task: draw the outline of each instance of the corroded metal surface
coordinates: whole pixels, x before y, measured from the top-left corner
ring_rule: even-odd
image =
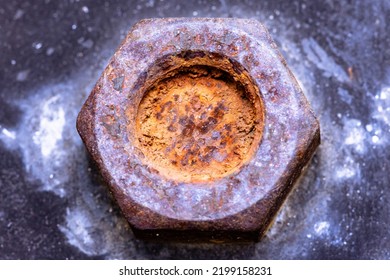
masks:
[[[178,73],[157,83],[152,89],[145,94],[137,113],[137,126],[136,133],[140,149],[144,156],[144,161],[158,170],[162,176],[184,182],[207,181],[225,177],[234,173],[252,157],[255,149],[258,145],[263,127],[263,110],[260,104],[253,104],[248,97],[245,88],[236,82],[227,73],[212,67],[193,66],[184,68]],[[251,98],[259,103],[259,99]]]
[[[226,19],[180,19],[156,19],[144,20],[135,25],[114,55],[79,114],[77,128],[83,140],[136,234],[159,239],[172,238],[183,240],[257,240],[261,237],[319,143],[319,125],[295,79],[265,28],[256,20]],[[198,66],[218,69],[229,75],[230,79],[246,92],[243,98],[252,104],[256,120],[247,132],[253,134],[252,140],[248,145],[249,157],[237,161],[236,168],[219,176],[191,177],[192,170],[186,178],[176,177],[158,166],[155,160],[149,160],[152,153],[142,146],[139,111],[149,91],[168,77],[177,77],[178,73],[189,73]],[[197,131],[187,120],[178,129],[186,136],[199,136],[202,132],[202,124]],[[209,149],[219,151],[219,147],[206,145],[194,151],[209,155]],[[207,168],[207,161],[202,161],[202,168]],[[225,119],[221,122],[231,122],[231,119]],[[168,131],[171,123],[166,122]]]

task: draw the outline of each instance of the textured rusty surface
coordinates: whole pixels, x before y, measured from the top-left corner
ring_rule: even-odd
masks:
[[[146,19],[135,25],[112,58],[80,112],[77,123],[78,131],[126,217],[137,235],[156,239],[197,240],[219,241],[224,240],[258,240],[267,228],[318,145],[320,140],[318,123],[300,88],[266,29],[258,21],[242,19],[178,19]],[[178,79],[183,73],[200,75],[201,67],[209,69],[215,68],[229,76],[228,82],[234,84],[234,91],[242,90],[241,97],[248,105],[239,104],[234,109],[220,102],[229,102],[224,97],[214,104],[214,116],[209,123],[191,120],[192,109],[184,110],[180,109],[182,121],[178,120],[177,128],[172,127],[172,122],[156,122],[163,129],[172,132],[173,142],[182,137],[187,144],[200,139],[201,133],[225,132],[225,124],[234,123],[231,117],[223,119],[222,109],[239,111],[238,106],[252,108],[251,118],[244,118],[248,123],[249,130],[237,129],[245,135],[250,134],[246,146],[239,144],[241,138],[238,134],[226,136],[233,144],[229,147],[242,146],[248,156],[243,157],[243,151],[233,162],[233,168],[216,172],[212,167],[205,173],[196,171],[207,169],[207,164],[215,166],[225,147],[220,140],[214,141],[213,145],[201,144],[199,148],[189,147],[192,161],[184,160],[178,168],[166,144],[157,149],[160,157],[169,156],[169,163],[164,164],[153,158],[154,152],[145,147],[142,128],[146,118],[138,113],[145,111],[153,112],[153,108],[148,111],[143,104],[148,102],[148,96],[157,85],[167,83],[167,79]],[[153,118],[171,118],[173,114],[157,115],[162,106],[171,106],[156,100]],[[207,70],[204,78],[212,78],[215,72]],[[203,108],[195,101],[194,110]],[[179,148],[178,158],[184,159]],[[218,163],[224,167],[225,158]],[[181,104],[176,100],[175,107],[179,108]],[[187,175],[174,176],[182,171]],[[190,163],[196,166],[188,169]],[[214,159],[204,160],[204,156]],[[170,138],[167,132],[165,141]],[[195,94],[191,98],[203,95]]]
[[[194,66],[190,68],[186,68],[170,77],[156,84],[151,90],[146,93],[138,109],[136,135],[139,143],[138,147],[144,155],[144,162],[156,168],[162,176],[184,182],[207,181],[227,176],[234,173],[253,156],[253,146],[257,148],[263,126],[261,105],[257,103],[258,111],[250,100],[243,86],[237,83],[225,73],[215,68]]]

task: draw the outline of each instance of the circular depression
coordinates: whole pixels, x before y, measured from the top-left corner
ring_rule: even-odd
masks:
[[[142,152],[144,156],[142,160],[150,167],[158,171],[160,175],[170,180],[181,182],[201,182],[210,181],[224,177],[234,173],[250,160],[256,151],[260,141],[263,127],[264,117],[263,107],[260,98],[252,86],[248,87],[249,80],[242,81],[227,72],[215,67],[204,65],[193,65],[171,71],[150,86],[145,92],[137,110],[136,121],[136,145]]]

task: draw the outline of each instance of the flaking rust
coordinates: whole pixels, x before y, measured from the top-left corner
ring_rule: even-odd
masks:
[[[207,19],[169,18],[142,20],[133,27],[112,58],[80,112],[77,122],[77,128],[87,148],[136,235],[140,237],[160,240],[221,242],[226,241],[258,241],[264,233],[320,142],[319,124],[299,86],[264,26],[255,20],[239,19]]]

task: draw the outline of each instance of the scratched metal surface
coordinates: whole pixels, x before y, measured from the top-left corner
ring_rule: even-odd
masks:
[[[3,1],[0,5],[0,259],[7,259],[123,259],[390,259],[390,196],[389,183],[390,153],[388,146],[390,139],[390,33],[387,25],[390,21],[390,3],[386,1],[260,1],[187,1],[99,1],[28,1]],[[255,18],[264,23],[279,46],[321,122],[322,143],[305,174],[301,178],[264,239],[258,244],[235,245],[191,244],[165,244],[145,242],[135,239],[129,227],[110,197],[99,175],[89,161],[84,147],[75,129],[75,119],[80,108],[113,52],[133,24],[142,18],[179,16],[190,17],[228,17]]]

